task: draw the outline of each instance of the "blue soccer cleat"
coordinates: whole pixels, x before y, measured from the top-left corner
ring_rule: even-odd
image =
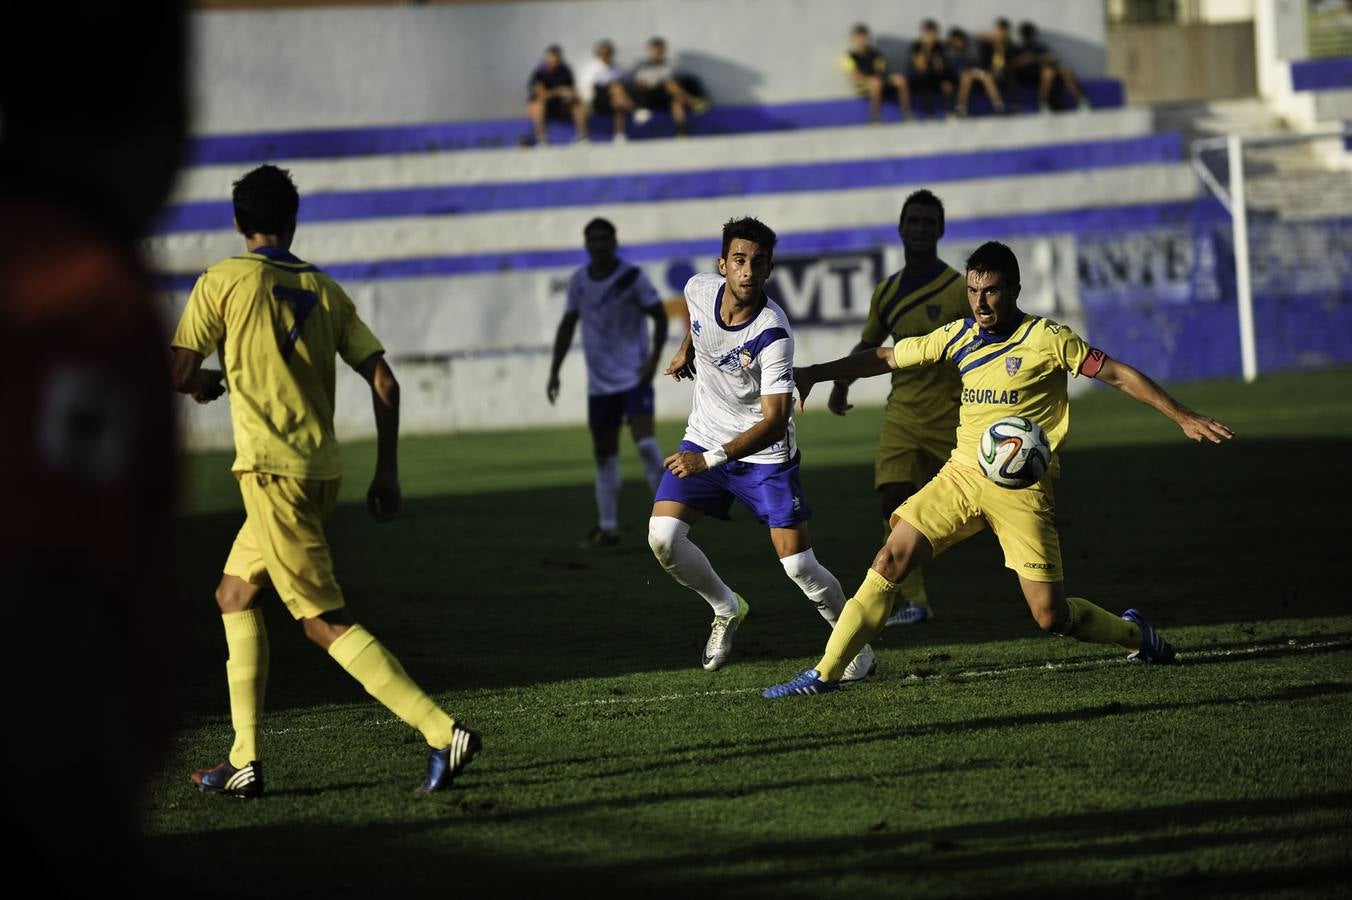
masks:
[[[455,779],[482,749],[482,739],[478,732],[457,724],[453,725],[452,740],[446,748],[430,750],[428,760],[428,775],[426,781],[415,790],[415,794],[428,794],[449,788]]]
[[[886,621],[884,627],[900,625],[917,625],[931,620],[933,616],[931,608],[926,605],[909,604],[893,613]]]
[[[807,696],[832,692],[839,689],[839,682],[827,682],[820,680],[819,673],[815,668],[802,671],[794,680],[773,686],[762,692],[762,697],[769,699],[779,699],[792,696]]]
[[[244,799],[259,798],[264,792],[263,770],[260,761],[254,760],[242,767],[236,768],[227,760],[214,767],[197,770],[191,776],[191,782],[199,791]]]
[[[1128,658],[1156,664],[1170,664],[1176,661],[1175,650],[1154,627],[1147,623],[1136,609],[1129,609],[1122,615],[1123,619],[1137,625],[1141,633],[1141,644],[1140,649],[1129,654]]]

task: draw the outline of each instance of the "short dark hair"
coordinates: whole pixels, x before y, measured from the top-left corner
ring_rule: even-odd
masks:
[[[553,55],[562,58],[562,50],[559,44],[551,44],[546,47],[544,51],[546,55]]]
[[[921,24],[921,31],[938,31],[938,23],[933,19],[924,19]]]
[[[664,49],[666,48],[666,41],[661,36],[652,36],[647,43],[649,47],[658,46]]]
[[[584,227],[583,232],[584,238],[595,230],[603,230],[613,237],[617,235],[617,231],[615,226],[610,220],[600,217],[592,218]]]
[[[233,184],[232,196],[235,219],[241,232],[246,236],[258,234],[281,235],[295,231],[299,205],[299,193],[288,171],[271,164],[264,164],[249,172]]]
[[[730,220],[723,226],[721,257],[726,260],[732,240],[742,239],[756,244],[766,251],[771,260],[777,240],[777,234],[768,226],[754,217],[743,217]]]
[[[952,26],[949,30],[948,35],[949,39],[958,38],[965,40],[969,37],[963,28],[956,26]]]
[[[863,23],[858,23],[853,26],[850,34],[859,35],[869,35],[870,33],[869,27]]]
[[[939,222],[941,229],[945,223],[945,211],[942,201],[933,193],[927,189],[921,189],[912,193],[905,199],[899,216],[898,227],[904,222],[907,208],[913,203],[936,207],[939,211]]]
[[[966,264],[966,272],[995,273],[1001,276],[1003,284],[1008,288],[1017,288],[1020,284],[1019,264],[1012,250],[1005,244],[994,241],[988,241],[977,248],[968,258]]]
[[[1038,33],[1037,27],[1030,21],[1022,21],[1019,26],[1018,31],[1021,37],[1026,41],[1030,41],[1036,37]]]
[[[1004,17],[1000,17],[995,20],[995,26],[1000,29],[1009,30],[1010,26],[1010,20]]]

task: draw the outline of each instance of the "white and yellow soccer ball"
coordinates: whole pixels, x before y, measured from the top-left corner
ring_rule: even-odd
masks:
[[[994,423],[982,434],[978,451],[978,465],[986,477],[999,486],[1011,489],[1025,488],[1034,484],[1042,477],[1050,463],[1051,451],[1047,437],[1042,428],[1026,417],[1010,416],[1001,419]]]

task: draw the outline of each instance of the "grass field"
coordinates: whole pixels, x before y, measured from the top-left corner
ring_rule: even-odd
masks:
[[[423,800],[410,795],[425,766],[421,739],[367,697],[269,601],[272,666],[264,747],[270,794],[248,803],[196,795],[186,780],[191,768],[218,761],[230,744],[222,635],[211,593],[242,513],[225,454],[196,455],[187,464],[179,580],[183,613],[181,721],[146,809],[152,865],[181,895],[456,896],[466,889],[500,894],[837,896],[1206,895],[1346,896],[1352,853],[1352,593],[1346,588],[1352,484],[1339,470],[1352,455],[1352,370],[1268,377],[1255,384],[1177,385],[1178,397],[1234,426],[1240,438],[1224,448],[1192,446],[1163,418],[1106,389],[1076,401],[1057,503],[1070,589],[1116,611],[1137,605],[1181,649],[1181,667],[1132,665],[1116,651],[1040,634],[987,532],[933,562],[928,578],[938,620],[883,634],[876,679],[830,696],[769,703],[757,691],[816,661],[827,627],[777,566],[764,530],[745,514],[700,524],[693,534],[723,576],[753,605],[729,666],[713,675],[698,668],[710,610],[662,572],[645,544],[647,507],[635,458],[626,447],[622,546],[610,552],[575,549],[594,518],[588,439],[583,429],[406,438],[401,457],[407,512],[394,524],[374,526],[362,504],[374,447],[346,447],[347,483],[329,533],[352,610],[453,713],[484,732],[485,751],[450,792]],[[860,408],[844,420],[809,412],[798,425],[817,553],[852,592],[882,537],[870,481],[878,410]],[[665,448],[679,440],[679,422],[659,429]]]

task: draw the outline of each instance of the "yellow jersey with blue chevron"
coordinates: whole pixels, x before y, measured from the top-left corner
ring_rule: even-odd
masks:
[[[889,335],[897,341],[927,334],[946,324],[970,315],[964,276],[940,260],[934,270],[919,277],[900,271],[878,284],[871,298],[868,319],[861,334],[861,340],[874,345],[882,345]],[[888,422],[917,428],[941,430],[948,437],[957,425],[960,383],[957,373],[944,365],[894,370],[886,414]]]
[[[330,480],[341,476],[341,460],[333,429],[336,355],[353,368],[383,349],[340,286],[320,270],[280,248],[265,247],[212,265],[197,279],[171,344],[208,356],[219,349],[228,391],[236,453],[234,471],[254,471],[303,479]]]
[[[898,342],[894,350],[895,363],[902,368],[942,364],[961,378],[961,403],[956,445],[951,456],[956,463],[975,468],[981,434],[998,419],[1015,415],[1029,417],[1044,429],[1054,452],[1065,438],[1070,424],[1066,375],[1094,377],[1101,367],[1104,357],[1067,326],[1024,312],[1007,335],[984,332],[971,317],[951,324],[928,335]]]

